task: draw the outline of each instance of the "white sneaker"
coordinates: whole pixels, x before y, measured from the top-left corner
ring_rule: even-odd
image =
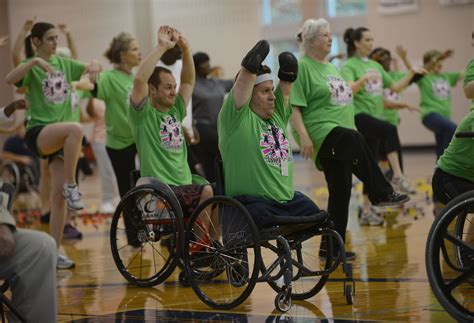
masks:
[[[85,207],[82,201],[82,194],[78,189],[77,184],[72,187],[71,187],[65,184],[63,187],[63,197],[65,198],[67,205],[68,209],[76,211],[81,210]]]
[[[105,214],[111,214],[115,212],[115,208],[112,202],[106,202],[101,205],[101,212]]]
[[[58,252],[57,265],[57,269],[70,269],[75,267],[75,263],[65,255],[61,253]]]
[[[408,194],[416,194],[416,190],[413,188],[405,177],[397,177],[399,178],[393,177],[392,181],[391,183],[395,190],[396,191],[397,191]]]
[[[360,217],[359,222],[361,226],[382,226],[384,222],[384,218],[378,214],[377,214],[373,208],[372,208],[367,212],[362,212],[361,216]]]

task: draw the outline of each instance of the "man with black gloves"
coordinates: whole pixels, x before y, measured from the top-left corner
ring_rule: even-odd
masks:
[[[242,61],[241,68],[231,91],[226,99],[220,112],[218,121],[219,145],[224,164],[225,194],[234,197],[244,204],[259,226],[269,225],[269,216],[281,215],[286,216],[298,216],[313,215],[319,211],[318,207],[307,197],[293,189],[293,157],[287,132],[287,127],[292,111],[289,101],[293,81],[297,78],[298,66],[297,61],[293,54],[286,52],[279,54],[280,69],[278,73],[280,81],[275,91],[270,69],[262,63],[269,52],[269,43],[262,39],[249,51]],[[246,161],[241,160],[245,156]]]

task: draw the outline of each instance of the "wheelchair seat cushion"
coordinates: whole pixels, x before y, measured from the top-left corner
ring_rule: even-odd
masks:
[[[252,196],[246,195],[242,195],[235,198],[244,205],[251,215],[256,223],[257,227],[262,228],[281,225],[302,224],[310,224],[321,223],[327,220],[328,214],[320,209],[313,201],[303,194],[299,192],[295,192],[293,199],[285,203],[267,200]]]

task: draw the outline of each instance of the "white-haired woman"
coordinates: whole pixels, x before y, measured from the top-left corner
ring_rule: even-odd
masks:
[[[299,61],[299,75],[294,85],[291,100],[294,108],[292,123],[296,137],[300,143],[301,153],[304,158],[314,158],[316,167],[324,172],[329,191],[328,210],[339,234],[344,238],[347,224],[349,203],[351,192],[353,174],[363,181],[369,191],[369,198],[374,205],[398,205],[407,201],[409,196],[397,194],[384,177],[372,156],[366,143],[360,133],[355,130],[353,99],[352,91],[338,71],[327,59],[332,43],[332,36],[328,22],[323,19],[309,19],[304,23],[301,33],[297,35],[302,47],[303,56]],[[366,224],[380,225],[380,219],[366,219]],[[349,259],[356,256],[352,253],[347,255]]]

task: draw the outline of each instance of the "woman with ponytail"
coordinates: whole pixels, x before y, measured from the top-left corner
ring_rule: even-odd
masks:
[[[28,147],[40,157],[48,160],[52,179],[50,231],[59,248],[63,233],[66,217],[66,207],[71,210],[81,210],[84,206],[75,179],[76,167],[80,152],[83,133],[82,127],[78,123],[62,122],[64,115],[71,104],[71,82],[79,80],[82,74],[88,73],[93,82],[100,71],[100,65],[94,61],[88,64],[60,57],[55,55],[58,42],[58,29],[52,24],[44,22],[38,22],[33,25],[30,35],[25,38],[25,51],[27,58],[6,76],[6,82],[21,87],[25,87],[28,104],[28,109],[26,114],[27,124],[27,132],[25,137]],[[58,268],[72,268],[75,264],[68,257],[58,252]]]
[[[400,144],[397,127],[383,120],[384,101],[382,89],[387,88],[398,93],[408,86],[415,74],[425,72],[420,69],[410,70],[405,77],[395,82],[391,76],[386,72],[380,64],[368,58],[373,48],[373,36],[367,28],[361,27],[356,29],[348,28],[344,34],[344,41],[346,42],[348,59],[341,70],[342,75],[351,87],[354,97],[355,124],[359,132],[363,135],[369,146],[374,157],[377,156],[379,142],[383,146],[393,172],[392,186],[396,189],[405,193],[414,194],[415,192],[403,174],[398,155]],[[371,207],[364,188],[364,204],[362,216],[375,212]]]

